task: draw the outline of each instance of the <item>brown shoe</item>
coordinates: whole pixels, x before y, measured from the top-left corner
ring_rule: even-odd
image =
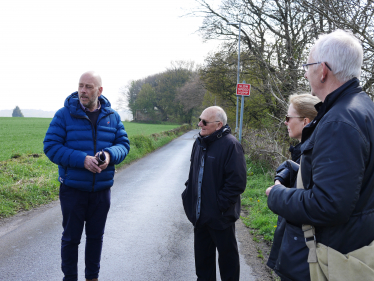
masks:
[[[98,279],[96,278],[94,279],[86,279],[86,281],[98,281]]]

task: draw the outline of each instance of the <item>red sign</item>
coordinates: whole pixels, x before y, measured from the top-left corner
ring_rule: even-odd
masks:
[[[236,94],[237,95],[248,96],[250,95],[250,91],[251,85],[249,84],[245,84],[239,83],[238,85],[237,83]]]

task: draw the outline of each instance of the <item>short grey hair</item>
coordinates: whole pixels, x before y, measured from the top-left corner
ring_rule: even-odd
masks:
[[[320,36],[311,50],[310,56],[317,62],[326,62],[331,68],[333,73],[338,80],[343,83],[355,77],[360,78],[361,72],[361,68],[363,61],[363,49],[360,41],[354,36],[352,32],[338,29],[329,34],[325,34]]]
[[[221,121],[223,124],[224,127],[227,123],[227,116],[225,112],[221,107],[217,106],[212,106],[210,107],[209,108],[214,110],[216,115],[217,121]]]

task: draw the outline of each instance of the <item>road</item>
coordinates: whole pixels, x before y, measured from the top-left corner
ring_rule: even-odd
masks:
[[[196,280],[194,268],[193,241],[193,227],[185,216],[180,195],[184,188],[184,183],[188,175],[190,154],[194,138],[199,131],[195,130],[187,133],[163,147],[116,173],[114,186],[112,188],[112,202],[106,227],[99,280],[110,281],[151,281],[183,281]],[[62,230],[61,224],[62,220],[59,203],[55,202],[47,206],[15,217],[1,222],[0,228],[0,280],[13,281],[39,281],[62,280],[63,276],[60,269],[60,242]],[[251,269],[245,262],[241,254],[241,280],[250,281],[255,280],[251,273]],[[82,237],[79,253],[79,280],[84,280],[84,247],[85,241]]]

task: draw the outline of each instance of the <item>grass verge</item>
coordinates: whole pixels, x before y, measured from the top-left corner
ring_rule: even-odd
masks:
[[[256,163],[247,161],[248,172],[247,175],[247,187],[245,191],[242,195],[242,207],[247,215],[242,217],[241,218],[246,226],[252,229],[252,233],[267,241],[273,241],[274,232],[277,224],[277,216],[267,207],[267,197],[265,193],[266,189],[273,184],[273,173],[268,165],[264,163]]]
[[[14,158],[7,161],[0,162],[0,180],[1,184],[0,191],[0,218],[10,216],[21,210],[28,210],[32,208],[49,202],[58,198],[58,192],[59,184],[57,181],[57,170],[55,165],[51,163],[47,157],[43,154],[26,154],[16,158]]]
[[[0,218],[8,217],[13,215],[20,211],[31,209],[58,199],[59,187],[57,165],[53,164],[43,153],[37,153],[27,154],[25,153],[16,155],[12,158],[4,161],[0,161]],[[126,158],[118,167],[120,167],[142,157],[169,142],[184,133],[192,129],[191,125],[184,125],[172,130],[150,135],[131,135],[129,136],[131,146],[129,155]]]

